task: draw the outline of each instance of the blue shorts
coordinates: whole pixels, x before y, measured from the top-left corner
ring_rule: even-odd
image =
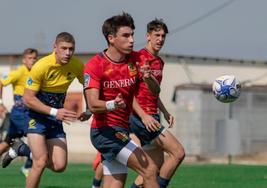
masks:
[[[152,139],[153,140],[161,134],[164,129],[163,125],[158,131],[153,132],[149,132],[146,128],[146,127],[143,123],[141,119],[138,115],[135,115],[131,114],[129,119],[130,123],[130,132],[135,134],[139,139],[141,143],[141,146],[143,146],[151,143]],[[150,115],[154,118],[159,122],[160,122],[160,118],[159,114],[152,114],[154,115]]]
[[[66,135],[64,131],[62,121],[58,120],[54,117],[49,115],[43,114],[30,109],[29,111],[29,115],[31,119],[28,128],[27,133],[34,133],[43,135],[47,138],[45,139],[62,138],[66,138]],[[39,91],[36,96],[43,103],[54,108],[62,108],[65,100],[66,93],[51,93],[47,92]]]
[[[7,133],[7,137],[9,137],[11,139],[16,138],[20,138],[24,136],[26,136],[29,119],[29,111],[27,107],[23,104],[22,100],[22,96],[18,95],[14,95],[14,101],[15,103],[10,113],[10,124]]]
[[[91,135],[91,141],[94,147],[101,153],[103,158],[108,161],[112,161],[122,149],[123,148],[128,144],[130,140],[129,135],[129,130],[121,127],[115,126],[109,127],[111,126],[106,126],[108,127],[96,128],[91,128],[90,137]]]
[[[29,127],[28,125],[27,133],[34,133],[43,135],[47,138],[45,139],[62,138],[66,138],[66,135],[64,131],[62,121],[56,120],[45,119],[41,117],[37,119],[35,115],[35,119],[31,118],[29,122]]]

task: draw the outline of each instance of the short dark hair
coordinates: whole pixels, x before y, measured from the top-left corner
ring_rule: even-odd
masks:
[[[33,48],[28,48],[24,50],[22,56],[24,57],[26,55],[35,53],[38,57],[38,50]]]
[[[75,40],[72,34],[71,34],[67,32],[62,32],[60,33],[56,36],[55,44],[56,43],[63,42],[67,42],[75,44]]]
[[[135,28],[134,21],[131,15],[127,13],[124,12],[120,15],[113,16],[104,21],[103,25],[102,26],[102,32],[104,36],[108,43],[109,43],[108,39],[108,35],[113,35],[115,36],[117,32],[120,27],[125,27],[123,26],[129,27],[134,30]]]
[[[157,31],[161,29],[163,29],[166,34],[169,32],[168,29],[167,25],[164,23],[163,19],[159,19],[155,18],[155,19],[148,23],[147,26],[147,33],[151,33],[153,31]]]

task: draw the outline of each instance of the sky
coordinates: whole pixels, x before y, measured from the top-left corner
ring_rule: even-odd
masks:
[[[106,48],[106,42],[101,32],[101,27],[105,19],[124,11],[130,13],[133,17],[135,21],[135,49],[137,50],[144,46],[145,40],[146,24],[155,18],[162,18],[168,26],[170,32],[161,53],[173,55],[180,55],[206,57],[225,58],[252,60],[267,60],[267,13],[266,9],[267,5],[267,0],[153,0],[47,0],[0,0],[0,54],[4,54],[21,53],[26,47],[33,47],[38,49],[43,53],[47,53],[51,51],[55,37],[59,32],[66,31],[72,33],[76,40],[76,52],[85,53],[93,53],[101,51]]]

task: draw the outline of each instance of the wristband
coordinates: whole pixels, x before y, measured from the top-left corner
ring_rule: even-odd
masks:
[[[1,98],[0,100],[0,105],[4,104],[3,103],[3,100]]]
[[[115,102],[115,100],[111,100],[106,102],[106,107],[108,111],[111,111],[116,109]]]
[[[54,108],[51,108],[50,111],[50,115],[54,117],[58,116],[57,115],[58,109]]]

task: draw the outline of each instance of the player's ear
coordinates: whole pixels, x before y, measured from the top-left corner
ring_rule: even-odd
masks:
[[[112,44],[114,43],[114,36],[110,34],[109,34],[107,38],[108,38],[109,43]]]
[[[57,45],[55,44],[57,43],[54,43],[53,48],[54,52],[55,50]]]
[[[147,41],[150,41],[151,37],[150,38],[150,33],[146,33],[146,37]]]
[[[22,61],[22,63],[25,64],[26,62],[25,58],[23,56]]]

